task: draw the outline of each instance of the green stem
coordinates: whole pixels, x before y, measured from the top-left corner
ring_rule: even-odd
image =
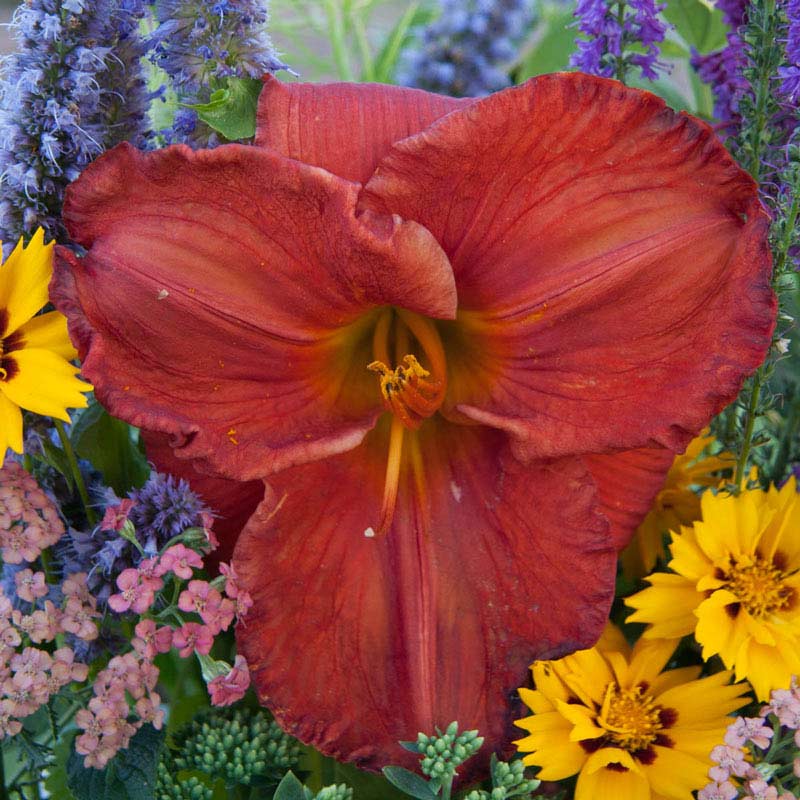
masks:
[[[354,76],[348,57],[345,33],[341,10],[336,0],[323,0],[328,23],[330,39],[334,58],[340,78],[344,81],[354,81]]]
[[[627,65],[625,59],[625,50],[624,43],[621,47],[621,55],[617,57],[615,70],[617,80],[623,83],[626,83],[627,71]],[[618,3],[617,20],[620,29],[624,30],[625,11],[626,3],[622,0]]]
[[[0,800],[9,800],[9,795],[7,791],[4,765],[5,745],[4,741],[1,748],[0,746]]]
[[[781,480],[786,469],[789,455],[790,447],[794,440],[800,425],[800,398],[792,398],[788,417],[784,434],[781,438],[779,449],[772,466],[772,479],[777,482]]]
[[[453,778],[451,777],[442,783],[441,796],[442,800],[451,800],[452,786]]]
[[[88,523],[92,526],[96,524],[98,520],[93,508],[90,505],[88,494],[82,475],[79,468],[76,455],[65,429],[63,422],[57,419],[54,421],[62,446],[62,448],[67,458],[71,472],[83,504]]]
[[[746,469],[751,448],[754,426],[764,378],[764,366],[758,369],[753,377],[751,393],[746,414],[746,420],[742,443],[736,468],[734,479],[735,484],[739,489]]]

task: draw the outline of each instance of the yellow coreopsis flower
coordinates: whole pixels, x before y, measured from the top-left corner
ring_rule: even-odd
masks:
[[[794,477],[780,490],[749,489],[737,495],[705,493],[702,498],[702,520],[672,536],[670,568],[675,574],[656,573],[646,578],[651,586],[625,600],[635,611],[628,620],[650,624],[644,638],[680,637],[692,633],[703,648],[704,660],[718,653],[727,668],[735,668],[737,679],[748,678],[760,700],[767,700],[772,690],[788,686],[793,675],[800,674],[800,505]]]
[[[662,671],[674,651],[676,642],[639,640],[631,652],[620,631],[610,625],[600,642],[592,649],[580,651],[557,661],[538,661],[531,666],[536,690],[520,689],[521,698],[535,713],[515,723],[529,734],[515,743],[524,756],[523,763],[541,767],[537,777],[546,780],[559,780],[578,774],[575,800],[693,800],[692,792],[707,784],[711,749],[721,741],[729,721],[726,715],[748,703],[747,684],[728,685],[732,673],[722,672],[698,680],[700,666]]]
[[[87,401],[83,393],[91,391],[92,386],[75,377],[79,370],[68,362],[78,356],[68,337],[66,318],[57,310],[36,316],[48,300],[48,287],[53,273],[53,243],[44,244],[44,232],[39,228],[26,248],[20,241],[10,255],[0,266],[0,460],[9,447],[20,454],[23,450],[22,408],[69,422],[68,408],[86,407]]]
[[[719,472],[735,466],[735,457],[728,451],[710,455],[707,450],[716,440],[707,429],[691,441],[684,453],[676,457],[666,477],[664,485],[655,498],[651,509],[637,529],[633,538],[621,555],[621,563],[625,576],[631,578],[642,577],[651,571],[659,558],[665,559],[664,536],[666,532],[679,529],[683,525],[689,525],[700,518],[700,496],[693,488],[715,486],[720,482]]]

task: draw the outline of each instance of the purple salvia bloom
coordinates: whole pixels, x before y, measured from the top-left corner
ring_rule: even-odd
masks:
[[[511,83],[507,69],[517,54],[519,43],[534,21],[533,0],[442,0],[440,16],[424,30],[417,46],[407,48],[399,65],[396,78],[398,83],[452,96],[481,96],[507,87]]]
[[[67,240],[60,216],[65,186],[79,174],[84,166],[106,149],[126,140],[141,146],[145,140],[147,92],[138,64],[145,48],[138,34],[138,24],[144,13],[144,0],[28,0],[15,11],[11,28],[19,49],[3,63],[0,78],[0,238],[10,247],[19,236],[31,234],[38,225],[44,228],[49,239]]]
[[[786,10],[788,24],[788,28],[785,53],[787,65],[778,69],[781,80],[780,90],[788,103],[796,106],[800,98],[800,0],[789,0]]]
[[[617,10],[619,4],[608,0],[578,0],[574,15],[578,20],[578,28],[583,37],[576,40],[576,51],[569,62],[582,71],[606,77],[616,77],[623,75],[628,65],[638,67],[643,78],[654,81],[658,76],[658,72],[666,69],[666,65],[659,61],[660,45],[664,40],[667,27],[659,16],[665,5],[659,5],[653,0],[629,0],[624,6],[621,22]],[[630,50],[634,44],[644,48],[644,53]]]
[[[696,52],[692,56],[691,65],[696,69],[701,80],[711,86],[714,98],[714,115],[728,131],[737,131],[741,123],[741,117],[739,113],[739,104],[749,85],[743,74],[746,61],[743,42],[737,33],[731,31],[728,35],[728,45],[722,49],[703,56]]]
[[[215,89],[221,87],[220,80],[228,77],[261,78],[265,73],[287,68],[279,58],[267,33],[268,4],[265,0],[155,0],[155,10],[158,26],[148,39],[152,49],[151,60],[166,73],[180,102],[187,104],[206,103]],[[183,109],[176,114],[172,129],[162,132],[168,142],[181,142],[197,146],[213,146],[217,141],[216,135],[198,120],[196,113],[190,109]]]

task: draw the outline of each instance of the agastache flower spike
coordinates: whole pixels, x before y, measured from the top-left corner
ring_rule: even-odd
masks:
[[[509,692],[523,680],[529,662],[592,645],[602,629],[614,591],[617,554],[647,510],[674,458],[739,389],[770,347],[776,305],[769,284],[768,224],[753,181],[733,162],[707,124],[671,111],[655,96],[597,77],[564,73],[539,78],[480,100],[460,100],[392,86],[283,84],[267,78],[260,100],[256,144],[193,152],[179,145],[144,155],[125,145],[98,159],[70,189],[64,218],[84,257],[62,248],[52,297],[68,317],[85,373],[110,412],[146,430],[168,434],[180,460],[229,482],[264,480],[264,498],[239,538],[233,560],[238,591],[249,593],[253,604],[236,633],[256,690],[286,729],[330,754],[370,767],[412,759],[396,743],[454,720],[487,736],[489,753],[507,739]],[[199,626],[185,628],[174,644],[188,653],[205,647]]]

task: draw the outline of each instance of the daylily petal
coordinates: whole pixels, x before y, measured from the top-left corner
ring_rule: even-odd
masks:
[[[205,558],[204,564],[224,562],[229,560],[240,532],[264,496],[264,485],[262,481],[237,481],[200,473],[194,467],[194,461],[177,458],[169,444],[169,436],[164,434],[142,431],[148,460],[154,464],[157,470],[188,481],[192,489],[215,514],[213,529],[219,541],[219,547]]]
[[[34,317],[20,327],[19,332],[24,340],[24,346],[34,348],[49,350],[68,360],[77,359],[77,352],[70,340],[68,330],[66,317],[58,311],[52,311]]]
[[[734,162],[709,126],[669,110],[660,98],[601,78],[573,73],[542,76],[452,113],[427,130],[395,145],[365,187],[360,206],[422,222],[437,238],[453,263],[459,295],[459,358],[449,361],[448,400],[451,410],[518,436],[518,451],[530,458],[661,445],[675,452],[737,393],[745,376],[760,363],[770,343],[776,306],[769,280],[768,217],[760,205],[755,184]]]
[[[426,128],[437,119],[453,110],[469,104],[473,100],[452,98],[415,89],[373,84],[336,83],[330,84],[284,83],[273,77],[267,76],[260,96],[257,119],[256,144],[276,150],[283,155],[311,165],[321,167],[343,178],[363,183],[369,179],[381,159],[394,143]]]
[[[652,504],[653,500],[663,486],[666,475],[674,459],[674,452],[665,448],[640,448],[640,449],[602,455],[586,455],[584,460],[597,485],[602,510],[610,522],[612,539],[617,549],[625,547]]]
[[[178,455],[201,460],[204,468],[241,481],[356,446],[381,410],[373,378],[364,367],[369,361],[369,314],[393,303],[434,318],[454,315],[456,296],[449,262],[428,232],[414,222],[354,213],[357,187],[321,170],[283,158],[265,149],[233,145],[196,153],[180,146],[143,154],[123,144],[96,160],[70,188],[63,213],[72,238],[90,250],[82,260],[61,248],[52,294],[55,303],[67,315],[84,362],[83,371],[96,384],[98,398],[117,416],[148,430],[182,433],[187,438]],[[363,348],[363,359],[352,356]]]
[[[577,460],[524,466],[510,456],[503,434],[489,429],[459,427],[443,422],[420,430],[424,483],[417,485],[409,474],[402,485],[392,527],[384,536],[369,536],[380,509],[385,461],[385,424],[371,433],[359,449],[272,476],[270,492],[239,538],[234,558],[235,569],[256,603],[239,630],[239,647],[249,663],[259,695],[289,732],[329,754],[371,767],[406,760],[397,742],[457,719],[462,729],[477,728],[488,738],[487,755],[513,737],[512,720],[520,715],[507,701],[535,657],[550,658],[593,643],[600,633],[613,591],[614,555],[607,542],[606,522],[596,513],[592,481]]]

